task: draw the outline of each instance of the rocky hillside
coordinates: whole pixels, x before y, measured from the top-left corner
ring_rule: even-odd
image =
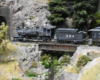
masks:
[[[0,69],[1,71],[0,76],[0,80],[34,80],[53,80],[53,76],[54,78],[54,80],[100,80],[100,69],[99,71],[100,65],[100,47],[94,46],[89,46],[83,45],[85,46],[79,46],[76,51],[71,58],[67,55],[68,56],[64,55],[62,56],[58,59],[57,60],[57,56],[53,57],[54,58],[50,57],[50,54],[46,54],[43,56],[41,56],[41,51],[38,51],[38,45],[33,43],[16,43],[14,42],[13,44],[8,42],[6,51],[0,51]],[[50,63],[52,60],[53,58],[53,62],[51,63]],[[54,65],[54,70],[53,68]]]
[[[59,73],[55,78],[54,80],[100,80],[100,70],[99,72],[100,64],[100,47],[94,46],[79,46],[76,51],[73,55],[70,60],[70,64],[67,66],[63,66]],[[88,61],[89,58],[91,61]],[[84,65],[83,65],[84,63],[86,64]],[[86,63],[84,62],[88,62]],[[82,57],[84,58],[81,58]]]
[[[11,36],[15,35],[16,27],[22,27],[23,23],[26,28],[27,26],[31,28],[35,28],[37,25],[41,27],[42,26],[49,25],[49,20],[48,22],[47,16],[51,14],[50,13],[47,9],[48,9],[48,5],[47,4],[48,0],[4,0],[0,0],[1,1],[0,4],[1,5],[5,5],[9,6],[10,10],[11,8],[12,21],[13,35]]]

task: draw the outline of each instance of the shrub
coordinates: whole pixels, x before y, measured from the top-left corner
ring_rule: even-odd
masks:
[[[35,67],[36,69],[38,67],[37,62],[33,61],[31,67],[31,68]]]
[[[59,65],[58,60],[54,60],[53,64],[54,62],[54,66],[55,66]]]
[[[44,54],[42,58],[41,56],[41,61],[48,60],[50,56],[50,54]]]
[[[91,60],[88,56],[84,55],[82,55],[78,60],[77,65],[76,63],[77,67],[85,66],[83,65],[87,64],[88,61],[92,61]]]
[[[45,68],[49,68],[51,66],[51,62],[48,62],[48,63],[44,61],[42,63],[43,66],[44,64]]]
[[[70,64],[70,56],[68,55],[63,55],[62,59],[60,60],[60,64],[68,66],[66,65],[69,64]]]

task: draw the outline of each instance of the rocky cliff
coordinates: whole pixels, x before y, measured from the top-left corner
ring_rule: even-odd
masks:
[[[41,27],[42,26],[49,25],[49,20],[48,22],[47,16],[51,14],[50,13],[48,10],[48,4],[47,6],[48,0],[4,0],[0,0],[1,1],[0,4],[0,5],[4,5],[5,7],[5,5],[9,7],[11,10],[12,20],[11,24],[12,24],[11,28],[12,26],[12,34],[13,32],[12,36],[14,36],[16,33],[16,27],[20,27],[24,26],[27,27],[27,26],[31,28],[35,28],[37,26]]]

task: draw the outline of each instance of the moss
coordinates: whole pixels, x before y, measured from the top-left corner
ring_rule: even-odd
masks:
[[[31,67],[31,68],[35,67],[36,69],[38,67],[37,62],[33,61]]]
[[[85,66],[83,65],[87,64],[88,61],[92,61],[91,60],[88,56],[84,55],[82,55],[78,60],[77,65],[76,63],[77,67]]]
[[[17,78],[12,78],[12,80],[20,80]]]
[[[29,77],[36,77],[37,75],[35,73],[31,74],[30,73],[26,75]]]

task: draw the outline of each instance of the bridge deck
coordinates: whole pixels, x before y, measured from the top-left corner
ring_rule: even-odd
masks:
[[[71,52],[75,52],[78,46],[78,45],[71,44],[67,44],[53,43],[39,43],[38,46],[39,46],[39,50],[46,50],[59,51]]]

